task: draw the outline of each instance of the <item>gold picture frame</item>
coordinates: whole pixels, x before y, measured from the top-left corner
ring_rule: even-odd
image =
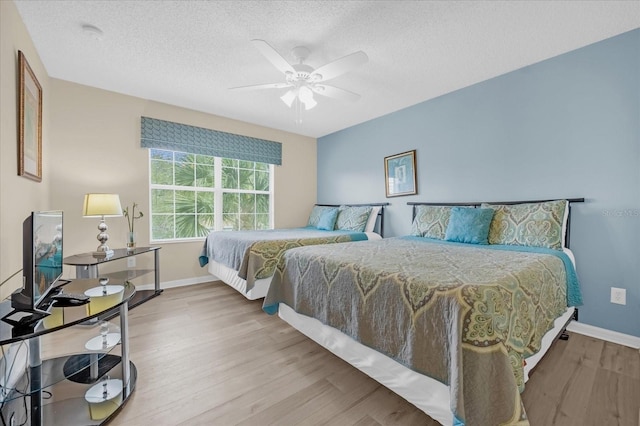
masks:
[[[42,89],[33,71],[29,65],[23,52],[19,50],[18,54],[19,66],[19,124],[18,175],[31,179],[38,182],[42,182]]]
[[[416,150],[413,150],[390,156],[384,158],[385,172],[385,181],[386,197],[393,197],[398,196],[413,195],[417,194],[416,165]]]

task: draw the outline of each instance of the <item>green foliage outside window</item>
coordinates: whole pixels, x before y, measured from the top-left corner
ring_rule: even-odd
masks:
[[[183,239],[204,237],[216,226],[215,213],[216,198],[221,204],[222,216],[219,227],[226,230],[241,230],[268,229],[270,225],[270,168],[268,164],[232,159],[219,159],[209,156],[150,149],[151,200],[151,229],[152,240]],[[216,174],[216,167],[220,168],[220,182],[215,182]]]

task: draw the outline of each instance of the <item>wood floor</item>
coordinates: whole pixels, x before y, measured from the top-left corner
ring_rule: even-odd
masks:
[[[276,316],[269,316],[261,311],[261,301],[248,301],[234,290],[220,283],[208,283],[165,290],[163,294],[130,311],[130,355],[139,372],[135,393],[109,426],[164,425],[430,425],[438,424],[418,409],[301,334]],[[568,341],[557,341],[535,371],[527,385],[523,397],[532,426],[563,425],[621,425],[638,426],[640,422],[640,353],[636,350],[573,333]]]

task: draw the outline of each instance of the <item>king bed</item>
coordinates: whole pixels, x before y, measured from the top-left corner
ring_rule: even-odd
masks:
[[[384,227],[384,208],[388,203],[342,205],[316,204],[312,210],[306,227],[283,229],[244,231],[214,231],[208,235],[200,255],[199,260],[201,267],[207,266],[207,271],[251,300],[263,298],[266,294],[278,261],[286,251],[294,247],[382,239]]]
[[[411,235],[380,240],[325,246],[302,247],[287,251],[281,258],[263,304],[266,313],[275,314],[323,346],[397,393],[444,425],[529,424],[520,394],[531,370],[578,311],[574,308],[582,303],[572,252],[568,249],[570,204],[584,199],[489,203],[413,203],[414,215]]]

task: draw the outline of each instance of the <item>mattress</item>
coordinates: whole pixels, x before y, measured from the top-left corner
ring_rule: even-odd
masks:
[[[443,425],[450,426],[454,424],[453,415],[451,409],[450,388],[445,384],[423,374],[418,373],[371,348],[362,344],[334,328],[326,325],[314,318],[299,314],[285,304],[280,304],[278,314],[280,318],[302,333],[367,375],[393,391]],[[530,373],[543,357],[557,337],[564,329],[574,313],[575,308],[571,307],[555,320],[553,328],[546,333],[542,340],[542,346],[540,351],[527,359],[525,370],[525,380],[528,380]]]
[[[243,248],[242,256],[237,252],[230,258],[234,261],[228,262],[229,256],[219,261],[208,251],[208,242],[203,249],[205,260],[201,254],[201,265],[206,264],[210,274],[238,291],[251,301],[262,298],[266,295],[277,261],[285,250],[295,246],[303,245],[308,243],[321,244],[327,241],[323,239],[311,238],[312,233],[304,234],[297,233],[294,235],[308,235],[304,239],[296,242],[289,240],[259,240],[258,237],[265,234],[256,232],[252,236],[247,233],[244,237],[242,245],[238,245],[234,250],[238,251],[238,247]],[[364,232],[362,237],[355,237],[368,240],[379,240],[383,238],[376,232]],[[339,232],[333,234],[351,237],[352,233]],[[285,235],[280,233],[271,233],[270,237],[275,239],[277,235]],[[236,234],[224,233],[223,235],[231,237]],[[319,235],[331,234],[331,232],[324,232]],[[319,233],[313,232],[314,237]]]
[[[347,243],[333,247],[323,246],[304,247],[288,251],[279,265],[263,305],[265,312],[273,313],[285,304],[301,315],[313,318],[408,368],[445,385],[448,390],[450,412],[470,424],[527,423],[526,414],[519,395],[527,378],[522,362],[543,350],[544,337],[564,315],[570,316],[567,307],[580,298],[575,271],[569,257],[563,251],[539,248],[452,243],[416,237],[400,237],[375,242]]]

